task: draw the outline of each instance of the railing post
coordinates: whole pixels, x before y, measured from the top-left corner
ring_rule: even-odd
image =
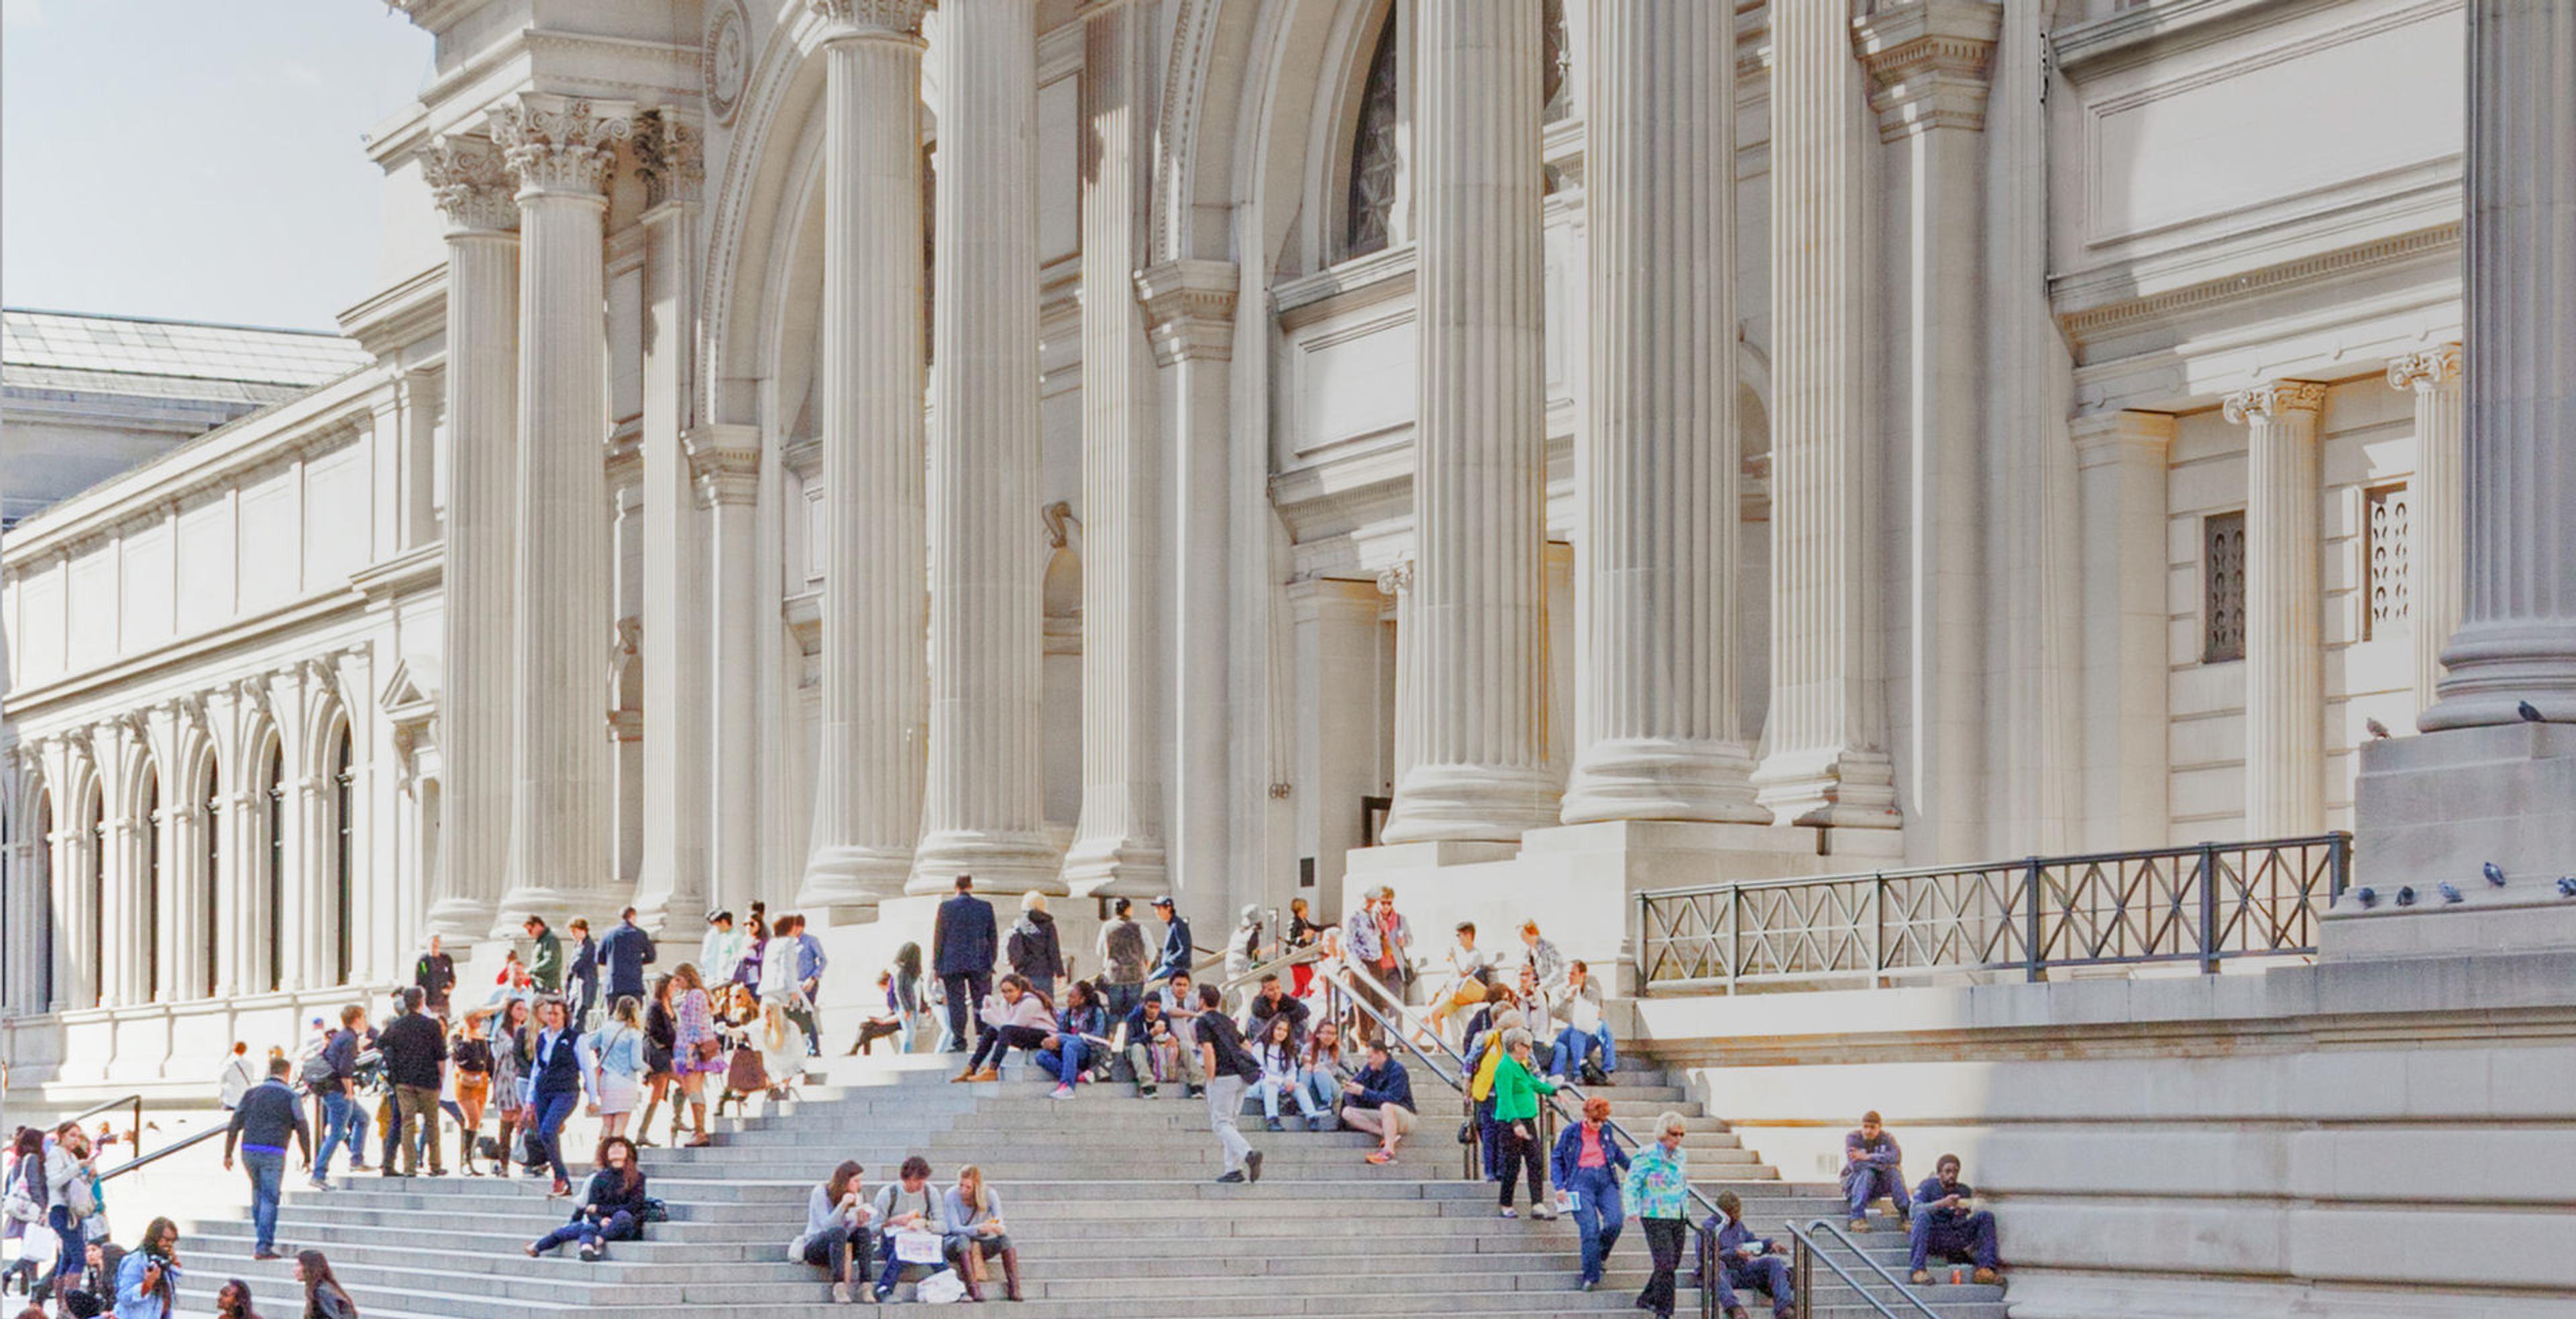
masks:
[[[1738,991],[1738,983],[1743,958],[1742,954],[1743,914],[1742,910],[1743,890],[1740,885],[1729,888],[1724,899],[1726,904],[1727,992],[1731,996]]]
[[[2025,861],[2025,890],[2026,981],[2035,983],[2044,979],[2044,956],[2042,944],[2043,922],[2043,863],[2041,857],[2031,856]]]
[[[1872,872],[1872,987],[1885,987],[1888,964],[1886,904],[1888,893],[1888,883],[1883,872]]]
[[[2349,887],[2353,834],[2339,831],[2331,835],[2329,859],[2330,883],[2329,906]]]
[[[1650,895],[1641,891],[1636,897],[1635,924],[1630,948],[1633,980],[1633,992],[1639,999],[1648,995],[1650,988],[1650,980],[1647,969],[1648,959],[1646,948],[1650,933]]]
[[[2220,966],[2219,929],[2219,905],[2216,883],[2218,869],[2216,844],[2204,840],[2200,848],[2198,885],[2201,928],[2201,968],[2204,973],[2215,973]]]
[[[1792,1233],[1794,1289],[1796,1296],[1795,1319],[1810,1319],[1813,1293],[1813,1246],[1802,1233]]]

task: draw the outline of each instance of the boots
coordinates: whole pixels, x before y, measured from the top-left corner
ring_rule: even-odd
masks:
[[[1001,1256],[1006,1282],[1006,1293],[1009,1300],[1016,1302],[1024,1301],[1015,1247],[1007,1247],[1002,1251]]]
[[[475,1163],[476,1155],[476,1134],[475,1130],[459,1128],[459,1159],[464,1175],[479,1177],[481,1174]]]
[[[707,1123],[706,1106],[702,1100],[691,1105],[696,1133],[687,1144],[691,1147],[704,1147],[712,1144],[712,1139]]]
[[[662,1100],[657,1097],[648,1101],[641,1119],[635,1126],[635,1144],[640,1148],[654,1145],[649,1134],[652,1120]]]
[[[515,1123],[509,1120],[502,1120],[499,1129],[499,1140],[496,1150],[496,1175],[506,1179],[509,1175]]]
[[[982,1252],[979,1245],[970,1239],[964,1249],[961,1264],[960,1274],[965,1286],[967,1301],[980,1303],[983,1299],[984,1265]]]

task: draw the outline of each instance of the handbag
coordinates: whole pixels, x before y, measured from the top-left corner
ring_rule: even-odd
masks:
[[[701,1063],[714,1061],[722,1050],[719,1042],[712,1038],[697,1040],[691,1049],[696,1060]]]
[[[763,1060],[758,1050],[745,1045],[734,1050],[727,1067],[727,1088],[738,1093],[747,1093],[766,1090],[770,1083]]]
[[[668,1206],[664,1201],[658,1198],[647,1197],[643,1203],[640,1220],[645,1223],[664,1223],[669,1221],[670,1217]]]

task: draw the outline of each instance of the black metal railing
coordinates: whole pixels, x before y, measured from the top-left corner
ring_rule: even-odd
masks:
[[[1943,1319],[1935,1310],[1829,1220],[1815,1219],[1802,1225],[1793,1221],[1785,1225],[1794,1242],[1792,1269],[1797,1319],[1806,1319],[1814,1305],[1816,1270],[1819,1265],[1849,1288],[1880,1319],[1905,1319],[1822,1247],[1826,1237],[1840,1244],[1848,1254],[1904,1303],[1920,1319]]]
[[[1639,893],[1632,947],[1638,992],[1874,984],[1943,972],[2018,970],[2035,982],[2055,968],[2190,963],[2211,972],[2230,959],[2314,955],[2319,917],[2350,882],[2351,835],[2329,835],[1939,867],[1725,883]]]

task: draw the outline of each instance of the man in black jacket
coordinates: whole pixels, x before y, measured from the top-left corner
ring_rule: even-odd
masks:
[[[274,1236],[288,1140],[292,1136],[308,1165],[313,1156],[313,1139],[299,1102],[286,1080],[291,1066],[287,1059],[280,1057],[269,1060],[266,1081],[248,1090],[232,1113],[223,1159],[225,1170],[231,1170],[237,1141],[252,1188],[256,1260],[278,1259]]]
[[[587,919],[575,918],[567,928],[575,936],[576,946],[565,991],[575,1001],[573,1021],[577,1025],[587,1025],[597,997],[600,972],[597,941],[593,938]]]
[[[1166,923],[1166,934],[1159,962],[1148,977],[1148,984],[1170,981],[1176,973],[1188,973],[1192,967],[1194,952],[1191,930],[1186,920],[1177,915],[1173,898],[1169,894],[1156,897],[1152,904],[1155,915]]]
[[[618,998],[633,997],[643,1006],[646,994],[643,968],[656,960],[656,950],[653,940],[635,922],[636,909],[628,907],[623,910],[620,923],[599,942],[597,960],[606,970],[609,1006],[613,1009]]]
[[[960,874],[955,882],[955,895],[941,904],[935,918],[933,943],[934,971],[941,979],[946,997],[948,1032],[940,1045],[943,1052],[963,1052],[973,1036],[977,1010],[991,990],[991,975],[997,953],[998,931],[992,904],[972,895],[972,876]]]
[[[380,1031],[377,1046],[394,1093],[403,1176],[418,1175],[421,1147],[426,1142],[431,1176],[445,1176],[437,1132],[441,1068],[448,1055],[445,1034],[437,1019],[423,1011],[424,993],[416,986],[402,990],[402,1011]]]
[[[443,951],[440,936],[433,934],[428,937],[425,951],[415,962],[414,984],[423,991],[428,1012],[443,1020],[448,1018],[450,993],[458,980],[452,958]]]

